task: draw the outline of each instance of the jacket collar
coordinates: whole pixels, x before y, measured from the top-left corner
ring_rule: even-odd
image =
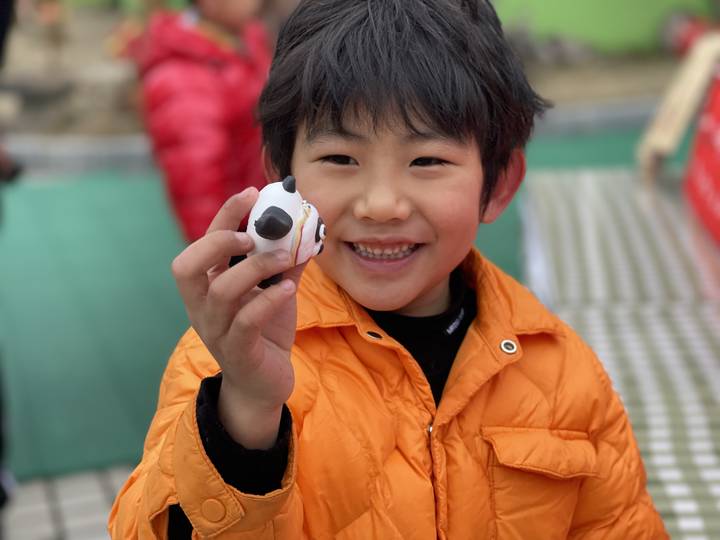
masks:
[[[473,248],[461,265],[468,283],[476,289],[479,312],[473,327],[481,333],[489,344],[500,343],[507,339],[516,340],[518,335],[528,335],[542,333],[559,333],[561,323],[542,306],[529,290],[504,273]],[[298,332],[315,327],[335,327],[355,325],[362,328],[376,325],[363,308],[325,274],[315,262],[311,260],[303,275],[298,297]]]
[[[423,402],[434,418],[434,425],[439,426],[448,422],[466,406],[480,387],[501,371],[524,358],[519,335],[546,334],[562,334],[562,323],[547,310],[527,289],[505,274],[473,249],[461,265],[467,282],[476,289],[478,313],[459,350],[448,378],[439,409],[437,409],[428,384],[420,382]],[[298,331],[321,327],[355,326],[360,334],[383,337],[383,333],[363,308],[326,276],[315,262],[311,262],[304,272],[298,298]],[[418,370],[409,367],[409,355],[403,360],[407,370],[417,375]],[[402,347],[386,339],[381,342],[393,348]]]
[[[317,327],[327,328],[332,327],[350,326],[356,324],[356,320],[352,317],[353,309],[353,304],[357,305],[341,288],[324,273],[314,260],[311,260],[303,273],[298,294],[298,311],[297,330],[301,331]]]

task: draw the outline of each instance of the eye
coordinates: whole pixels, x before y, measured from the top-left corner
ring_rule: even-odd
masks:
[[[411,164],[411,166],[424,167],[428,167],[442,165],[449,163],[448,161],[438,158],[430,157],[421,157],[414,160]]]
[[[345,155],[341,155],[330,155],[322,157],[320,161],[336,165],[346,166],[349,165],[358,165],[357,161],[349,156]]]

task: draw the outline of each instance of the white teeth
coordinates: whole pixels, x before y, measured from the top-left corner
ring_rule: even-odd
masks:
[[[366,246],[362,244],[354,243],[353,246],[355,252],[364,257],[372,259],[388,260],[399,259],[406,257],[413,253],[416,248],[416,244],[404,244],[390,248],[381,248]]]

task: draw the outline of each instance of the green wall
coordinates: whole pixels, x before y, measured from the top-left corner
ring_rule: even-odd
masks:
[[[507,27],[517,24],[529,27],[534,35],[541,38],[556,36],[570,37],[604,52],[636,52],[656,49],[660,42],[661,29],[670,14],[684,11],[701,14],[709,13],[711,0],[514,0],[495,0],[495,5],[501,18]]]

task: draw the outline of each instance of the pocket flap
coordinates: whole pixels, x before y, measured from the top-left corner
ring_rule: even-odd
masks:
[[[481,437],[491,445],[500,464],[504,466],[543,474],[553,478],[562,479],[597,475],[597,453],[586,433],[577,431],[555,430],[535,428],[483,427]]]

